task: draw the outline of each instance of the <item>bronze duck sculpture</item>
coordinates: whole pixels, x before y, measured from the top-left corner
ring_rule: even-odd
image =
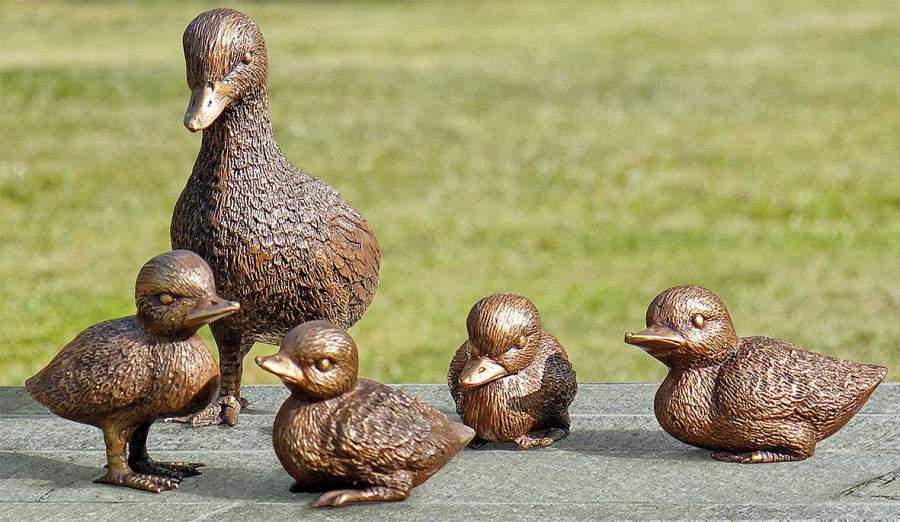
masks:
[[[296,481],[292,492],[332,490],[324,493],[313,502],[312,507],[338,507],[350,502],[397,501],[407,498],[412,488],[424,482],[448,462],[473,438],[474,432],[467,427],[449,420],[445,415],[422,400],[380,383],[358,378],[358,353],[354,341],[345,331],[326,321],[311,321],[296,327],[283,339],[278,354],[256,358],[257,365],[279,377],[291,392],[275,418],[272,437],[275,451],[284,468]]]
[[[724,303],[713,292],[698,286],[681,286],[668,289],[657,296],[648,308],[645,331],[625,334],[625,342],[640,347],[670,369],[655,398],[655,414],[662,428],[681,442],[714,451],[712,457],[718,460],[745,463],[765,463],[803,460],[813,455],[818,442],[835,433],[851,419],[885,377],[886,367],[854,363],[808,351],[782,340],[763,337],[738,338]]]
[[[202,326],[238,310],[239,304],[217,296],[212,271],[199,256],[187,251],[173,251],[154,257],[144,265],[137,276],[135,293],[137,315],[101,322],[82,332],[63,348],[44,369],[26,381],[27,390],[35,400],[63,418],[98,427],[103,431],[107,455],[107,473],[98,482],[157,492],[176,488],[182,477],[198,475],[202,463],[156,462],[147,453],[146,445],[149,427],[156,419],[176,415],[187,415],[201,410],[214,398],[219,386],[219,367],[196,331]]]
[[[188,25],[183,37],[188,86],[193,94],[183,122],[190,131],[203,131],[201,148],[191,175],[175,207],[171,224],[172,247],[193,250],[210,263],[222,296],[241,302],[242,311],[211,326],[220,356],[222,382],[219,401],[190,420],[195,425],[236,424],[241,405],[240,387],[243,359],[255,342],[277,344],[290,329],[306,320],[325,319],[347,329],[361,317],[373,298],[378,281],[380,248],[366,220],[334,188],[318,178],[305,174],[288,161],[274,140],[268,109],[266,44],[258,27],[249,17],[232,9],[217,9],[200,14]]]
[[[568,409],[577,391],[576,375],[563,348],[555,337],[542,331],[540,314],[533,303],[521,295],[506,293],[484,297],[471,309],[467,321],[468,338],[455,353],[448,374],[448,383],[459,414],[465,424],[475,429],[477,437],[470,446],[478,448],[489,442],[513,442],[521,449],[546,446],[569,435],[570,421]]]

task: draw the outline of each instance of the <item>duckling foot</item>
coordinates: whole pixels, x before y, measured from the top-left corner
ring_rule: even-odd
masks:
[[[229,426],[235,426],[237,423],[242,404],[240,400],[233,396],[229,395],[223,395],[216,401],[211,403],[205,408],[199,412],[189,416],[167,418],[166,422],[184,423],[189,424],[193,427],[200,427],[227,424]]]
[[[181,480],[157,475],[139,474],[129,471],[108,471],[105,476],[97,479],[93,482],[128,487],[135,489],[157,493],[177,488]]]
[[[474,449],[479,449],[483,447],[490,442],[482,438],[474,437],[468,445],[469,448]]]
[[[770,451],[754,451],[752,452],[740,453],[718,452],[712,454],[711,457],[716,460],[727,462],[734,462],[746,464],[798,461],[805,460],[808,456],[786,453],[782,453]]]
[[[551,428],[553,429],[538,430],[527,433],[514,440],[519,449],[528,449],[540,447],[545,447],[550,445],[554,442],[562,439],[569,435],[569,430],[564,428]]]
[[[206,466],[202,463],[178,462],[159,462],[147,457],[147,458],[128,462],[130,468],[136,472],[151,475],[157,475],[177,480],[180,480],[185,477],[199,476],[201,472],[198,468]]]
[[[352,502],[391,501],[398,501],[403,500],[408,497],[409,491],[387,487],[380,486],[357,490],[350,489],[329,491],[319,496],[318,499],[311,503],[311,507],[315,508],[324,507],[339,507]]]

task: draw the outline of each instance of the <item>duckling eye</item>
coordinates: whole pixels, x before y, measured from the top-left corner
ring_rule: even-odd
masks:
[[[332,365],[331,361],[327,358],[316,360],[315,365],[319,371],[324,372],[328,371]]]
[[[702,314],[695,314],[692,319],[692,323],[698,328],[703,328],[705,321],[705,319]]]
[[[159,300],[163,305],[167,305],[171,304],[174,300],[174,298],[171,294],[165,293],[164,293],[159,296]]]
[[[250,52],[246,52],[244,56],[242,58],[242,63],[246,64],[250,64],[252,61],[252,55]]]

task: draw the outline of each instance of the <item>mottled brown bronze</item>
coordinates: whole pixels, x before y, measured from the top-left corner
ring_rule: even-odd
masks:
[[[853,363],[808,351],[781,340],[762,337],[738,338],[728,311],[718,296],[700,286],[678,286],[664,291],[653,300],[647,312],[645,331],[625,334],[625,342],[639,347],[669,367],[669,373],[656,394],[655,414],[664,430],[684,443],[715,451],[711,456],[717,460],[747,463],[762,463],[803,460],[813,455],[817,443],[843,427],[861,407],[884,378],[887,371],[884,367]]]
[[[477,448],[489,442],[513,442],[521,449],[546,446],[569,435],[570,420],[568,409],[577,391],[576,375],[563,348],[555,337],[542,331],[539,312],[533,303],[521,295],[506,293],[484,297],[471,309],[467,321],[468,338],[456,352],[449,369],[448,382],[460,416],[465,424],[475,429],[477,436],[470,446]]]
[[[212,271],[198,255],[182,250],[159,255],[147,262],[139,272],[136,283],[137,315],[101,322],[82,332],[62,349],[44,369],[26,381],[26,387],[33,398],[61,417],[100,428],[103,432],[107,450],[107,475],[95,481],[155,492],[176,488],[183,477],[197,475],[200,463],[156,462],[147,454],[146,443],[149,428],[156,419],[174,415],[186,415],[199,411],[213,399],[219,384],[218,365],[196,331],[202,326],[238,310],[238,303],[227,301],[216,295]]]
[[[303,173],[288,161],[274,140],[268,109],[266,46],[260,30],[248,16],[230,9],[218,9],[200,14],[188,26],[183,37],[188,86],[193,92],[184,123],[192,131],[203,130],[201,149],[191,175],[175,207],[171,225],[172,247],[194,250],[210,264],[223,297],[241,301],[242,311],[211,326],[220,355],[222,379],[220,400],[190,420],[196,425],[236,424],[240,407],[240,382],[243,360],[255,341],[276,345],[291,328],[305,321],[325,318],[346,329],[360,318],[373,298],[378,281],[380,250],[375,237],[364,217],[347,203],[335,189],[319,179]]]
[[[278,353],[255,359],[259,366],[281,378],[291,393],[276,416],[273,431],[274,449],[283,466],[297,482],[290,491],[327,491],[312,503],[313,507],[337,507],[351,502],[396,501],[406,499],[412,488],[424,482],[448,462],[475,436],[470,428],[451,421],[443,414],[420,399],[379,383],[358,378],[358,354],[354,340],[344,331],[328,321],[311,321],[292,329],[282,342]]]

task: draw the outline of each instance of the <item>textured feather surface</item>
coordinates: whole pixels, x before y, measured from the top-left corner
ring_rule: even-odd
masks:
[[[420,399],[379,383],[360,379],[350,392],[325,401],[306,402],[290,397],[283,405],[276,418],[273,436],[275,450],[284,467],[299,483],[311,486],[334,485],[380,485],[408,489],[424,481],[445,464],[470,441],[474,434],[471,429],[451,421],[443,414]]]

